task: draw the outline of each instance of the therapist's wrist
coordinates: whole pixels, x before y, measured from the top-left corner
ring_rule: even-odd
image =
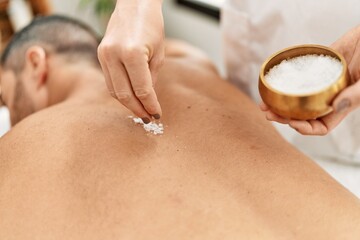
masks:
[[[123,3],[130,3],[136,5],[149,3],[150,4],[158,4],[162,5],[163,1],[164,0],[117,0],[116,5],[117,6],[118,6]]]
[[[121,11],[125,8],[124,7],[128,9],[138,9],[141,7],[145,7],[145,9],[154,9],[154,11],[158,10],[159,8],[161,11],[162,7],[163,0],[117,0],[114,11],[119,12],[123,12]]]

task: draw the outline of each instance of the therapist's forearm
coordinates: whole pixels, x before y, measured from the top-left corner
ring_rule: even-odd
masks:
[[[149,3],[150,4],[158,3],[162,4],[163,2],[163,0],[117,0],[116,5],[117,7],[120,6],[125,3],[134,5],[145,4]]]
[[[129,11],[125,14],[132,14],[136,16],[140,16],[145,15],[145,11],[146,12],[152,11],[157,12],[159,8],[160,10],[162,7],[163,0],[117,0],[116,5],[114,11],[118,11],[123,12],[122,9],[126,9]]]

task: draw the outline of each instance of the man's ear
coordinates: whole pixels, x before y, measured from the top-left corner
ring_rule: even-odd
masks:
[[[47,57],[45,49],[39,46],[31,46],[26,52],[26,64],[29,69],[31,72],[31,76],[34,81],[35,79],[36,88],[38,88],[43,87],[46,82],[47,78],[47,70],[48,72],[47,63]]]

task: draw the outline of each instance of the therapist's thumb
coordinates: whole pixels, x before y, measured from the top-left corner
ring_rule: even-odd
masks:
[[[342,113],[349,112],[360,106],[360,78],[355,84],[348,87],[341,92],[336,98],[333,103],[333,107],[336,113]]]

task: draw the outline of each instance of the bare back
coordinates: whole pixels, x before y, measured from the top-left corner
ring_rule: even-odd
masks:
[[[295,150],[280,137],[248,98],[221,79],[214,71],[195,60],[178,58],[167,60],[160,75],[157,90],[164,114],[162,121],[165,127],[165,135],[153,136],[127,118],[131,114],[110,97],[96,98],[92,101],[66,102],[37,113],[24,120],[0,141],[0,239],[195,239],[360,239],[360,202],[311,161]]]

